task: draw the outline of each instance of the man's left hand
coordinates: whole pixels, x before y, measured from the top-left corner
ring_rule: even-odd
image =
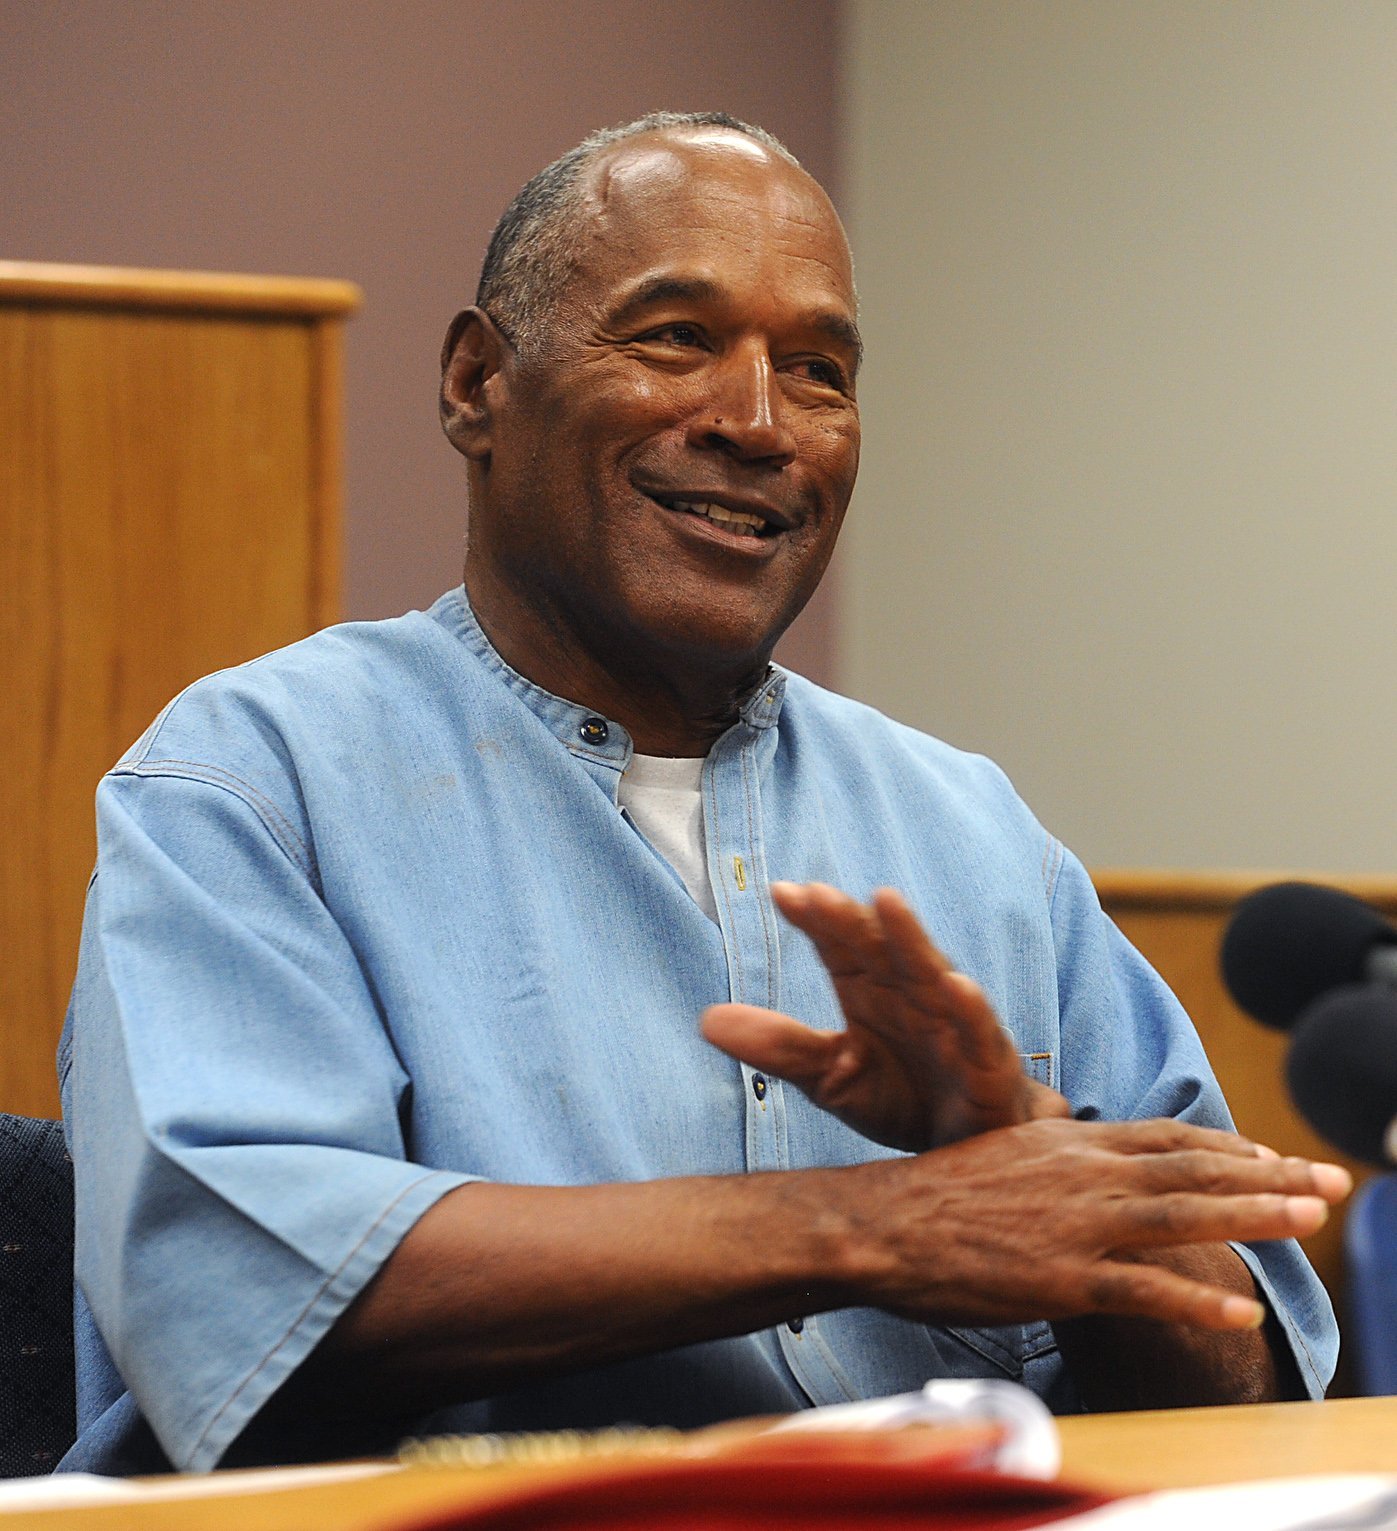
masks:
[[[700,1020],[704,1037],[732,1057],[794,1084],[816,1104],[867,1137],[896,1149],[919,1152],[990,1130],[1048,1116],[1069,1115],[1064,1097],[1025,1076],[1012,1041],[977,984],[952,966],[927,935],[904,898],[892,889],[878,890],[866,906],[829,885],[773,883],[771,896],[783,914],[812,940],[833,981],[847,1024],[842,1032],[819,1031],[781,1013],[746,1004],[725,1003],[710,1007]]]

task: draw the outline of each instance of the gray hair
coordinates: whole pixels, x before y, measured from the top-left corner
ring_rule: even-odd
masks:
[[[654,112],[620,125],[595,131],[529,180],[511,202],[491,234],[475,300],[520,351],[533,350],[541,339],[543,327],[577,262],[580,238],[583,171],[603,150],[630,137],[673,128],[718,127],[751,137],[800,169],[799,162],[770,132],[722,112]]]

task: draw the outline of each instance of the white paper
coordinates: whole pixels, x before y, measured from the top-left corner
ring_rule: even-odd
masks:
[[[1008,1381],[939,1379],[928,1382],[921,1391],[872,1400],[819,1407],[795,1414],[774,1428],[779,1431],[846,1430],[896,1428],[916,1423],[957,1424],[996,1423],[1007,1427],[1007,1434],[994,1455],[993,1466],[1000,1471],[1025,1477],[1051,1479],[1058,1474],[1062,1457],[1056,1424],[1045,1404],[1029,1389]]]
[[[1139,1495],[1079,1516],[1053,1522],[1054,1531],[1177,1531],[1182,1526],[1191,1531],[1397,1531],[1397,1475],[1349,1474],[1277,1479]]]

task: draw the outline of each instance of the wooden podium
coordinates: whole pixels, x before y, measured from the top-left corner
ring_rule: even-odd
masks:
[[[357,288],[342,282],[0,263],[0,604],[6,680],[0,695],[0,1109],[37,1115],[58,1113],[53,1057],[73,975],[84,893],[94,856],[93,792],[100,777],[180,688],[206,672],[250,658],[336,620],[339,596],[342,325],[361,300]]]

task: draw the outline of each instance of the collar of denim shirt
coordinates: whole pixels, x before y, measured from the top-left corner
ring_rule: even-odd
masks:
[[[572,701],[554,695],[513,669],[499,654],[480,625],[471,607],[463,584],[448,592],[432,608],[431,615],[459,638],[481,663],[495,672],[575,756],[622,773],[633,755],[633,745],[627,730],[618,723]],[[779,666],[769,665],[766,674],[739,702],[737,722],[716,741],[714,749],[737,728],[766,729],[778,723],[786,691],[787,675]]]

